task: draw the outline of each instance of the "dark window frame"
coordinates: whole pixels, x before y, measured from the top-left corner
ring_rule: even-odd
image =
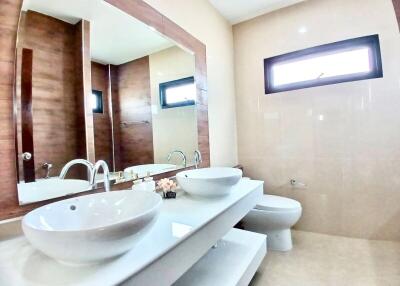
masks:
[[[265,94],[271,94],[281,92],[301,89],[319,86],[362,80],[378,78],[383,78],[383,73],[380,47],[379,36],[376,34],[368,36],[350,39],[305,49],[277,56],[264,59],[264,74]],[[273,65],[282,62],[286,62],[291,60],[312,58],[321,53],[321,55],[340,50],[352,50],[358,47],[364,47],[367,46],[371,49],[371,54],[370,61],[372,68],[371,72],[367,73],[357,73],[326,78],[322,78],[300,82],[286,84],[275,88],[272,84],[272,69]]]
[[[194,84],[195,82],[194,77],[192,76],[190,77],[182,78],[180,79],[162,83],[159,84],[159,92],[161,108],[164,109],[179,107],[195,105],[196,104],[196,100],[187,100],[172,104],[168,104],[166,98],[166,90],[169,88],[176,87],[189,84]]]
[[[104,113],[103,106],[103,92],[98,90],[94,90],[93,88],[92,93],[97,97],[97,102],[101,103],[96,107],[98,108],[93,108],[92,111],[94,113],[102,114]]]

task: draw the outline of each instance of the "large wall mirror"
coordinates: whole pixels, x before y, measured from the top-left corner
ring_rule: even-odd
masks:
[[[111,182],[115,184],[129,181],[145,176],[159,174],[193,166],[199,145],[198,109],[197,105],[199,90],[196,80],[196,62],[194,52],[182,47],[150,27],[119,9],[102,0],[25,0],[23,3],[17,37],[15,110],[17,110],[16,135],[19,203],[26,204],[91,190],[95,187],[89,183],[87,167],[78,164],[71,167],[65,177],[60,177],[61,171],[68,162],[77,159],[85,159],[91,162],[103,160],[107,163],[111,172]],[[98,174],[96,181],[102,182],[102,174]]]

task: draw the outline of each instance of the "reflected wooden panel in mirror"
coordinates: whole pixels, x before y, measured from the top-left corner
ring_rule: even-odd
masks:
[[[19,197],[21,205],[39,200],[57,197],[56,190],[50,195],[45,195],[47,191],[42,191],[42,187],[48,178],[60,173],[61,169],[67,162],[77,158],[87,158],[87,148],[85,132],[86,124],[84,107],[83,72],[83,58],[84,49],[81,49],[82,29],[82,20],[74,24],[68,23],[40,13],[26,9],[21,12],[17,41],[16,107],[17,111],[17,148],[19,175]],[[87,179],[87,174],[85,169],[78,167],[70,171],[69,176],[83,181]],[[31,52],[31,64],[28,68],[25,64],[26,52],[29,48]],[[64,190],[62,196],[72,192],[68,190]],[[26,94],[30,86],[30,97]],[[84,190],[88,189],[87,182]],[[31,158],[26,158],[29,153]]]

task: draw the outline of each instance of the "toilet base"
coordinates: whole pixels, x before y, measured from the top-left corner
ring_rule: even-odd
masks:
[[[267,236],[267,248],[275,251],[289,251],[291,250],[293,246],[292,242],[291,231],[290,229],[284,229],[282,230],[275,230],[265,231],[265,232]]]
[[[242,220],[244,229],[254,232],[265,234],[267,235],[267,247],[272,250],[281,251],[288,251],[292,249],[291,227],[297,222],[301,215],[302,209],[300,208],[293,209],[285,210],[267,211],[269,210],[252,209]]]

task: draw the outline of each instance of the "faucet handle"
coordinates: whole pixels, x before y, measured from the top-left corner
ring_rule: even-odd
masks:
[[[50,169],[54,166],[50,163],[45,162],[42,166],[42,168],[46,169]]]
[[[199,162],[201,163],[202,161],[202,156],[200,151],[199,150],[195,150],[194,153],[195,153],[195,157],[198,161]]]
[[[42,164],[42,168],[47,171],[46,172],[45,178],[48,179],[50,176],[50,171],[53,166],[51,163],[44,162],[46,163]]]
[[[181,155],[182,157],[183,165],[185,169],[187,165],[187,160],[186,156],[183,151],[177,150],[175,150],[173,151],[168,154],[167,161],[170,162],[172,155],[172,154],[176,153]]]

